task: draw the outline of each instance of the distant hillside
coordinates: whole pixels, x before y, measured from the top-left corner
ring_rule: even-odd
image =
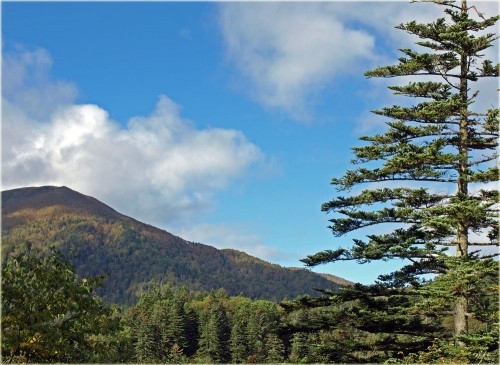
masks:
[[[321,273],[319,275],[325,278],[334,283],[339,284],[343,286],[351,286],[355,284],[354,282],[339,277],[331,274]]]
[[[305,294],[318,295],[314,288],[336,289],[347,282],[340,280],[336,282],[304,269],[290,269],[269,263],[236,250],[219,250],[211,246],[186,241],[165,231],[124,216],[108,206],[91,197],[83,195],[66,187],[40,187],[15,189],[2,192],[2,260],[14,253],[35,250],[43,255],[52,244],[68,253],[72,251],[76,252],[72,259],[80,276],[107,274],[108,278],[100,294],[111,302],[129,304],[135,301],[137,292],[157,283],[167,283],[173,285],[186,285],[195,290],[207,290],[223,288],[231,295],[243,294],[252,298],[279,300]]]

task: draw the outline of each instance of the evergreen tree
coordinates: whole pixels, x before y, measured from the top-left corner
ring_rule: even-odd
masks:
[[[185,349],[189,347],[188,331],[187,326],[187,317],[184,308],[184,303],[177,298],[173,298],[173,299],[163,304],[166,316],[162,328],[162,334],[163,346],[168,349],[171,349],[175,345],[181,349]]]
[[[454,334],[458,344],[467,344],[468,317],[484,312],[482,308],[492,301],[491,278],[497,276],[498,266],[491,260],[497,253],[489,254],[479,250],[485,246],[498,246],[498,191],[487,187],[499,178],[497,165],[499,109],[479,110],[475,105],[483,90],[472,90],[474,83],[483,78],[498,78],[500,65],[483,57],[485,52],[499,36],[486,30],[496,25],[500,16],[486,17],[466,1],[433,0],[428,1],[444,8],[444,16],[428,24],[421,24],[414,21],[395,27],[419,38],[418,50],[402,49],[403,56],[396,65],[380,67],[366,73],[366,77],[410,77],[410,82],[405,85],[389,87],[394,93],[422,101],[410,106],[393,105],[373,112],[388,119],[386,133],[361,138],[365,145],[353,148],[355,156],[353,163],[366,165],[349,171],[342,177],[331,179],[339,192],[349,192],[358,185],[369,184],[365,190],[348,196],[339,195],[322,206],[322,211],[337,213],[330,227],[335,236],[339,237],[356,230],[381,224],[392,223],[397,227],[390,233],[368,235],[367,240],[355,239],[352,247],[324,251],[307,257],[303,262],[309,266],[338,261],[349,260],[365,263],[375,260],[404,259],[407,265],[392,274],[381,276],[375,285],[366,287],[359,285],[333,298],[340,301],[355,300],[360,304],[367,321],[378,324],[371,331],[386,330],[393,320],[386,315],[397,313],[399,317],[394,324],[409,325],[413,322],[424,325],[434,316],[447,312],[453,316]],[[425,284],[425,274],[438,275],[433,283]],[[400,187],[391,187],[390,182],[400,182]],[[385,315],[373,321],[376,312]],[[422,326],[422,335],[431,331]],[[474,272],[475,278],[461,274]],[[437,312],[439,301],[445,305]],[[450,247],[455,257],[447,252]],[[427,308],[419,301],[423,298]]]
[[[134,340],[135,356],[135,360],[141,363],[147,363],[166,362],[172,343],[169,342],[164,333],[167,327],[168,323],[169,308],[168,303],[172,296],[172,290],[168,287],[164,287],[160,289],[157,288],[143,294],[136,307],[132,308],[130,317],[128,321],[131,327]]]
[[[226,311],[223,304],[214,298],[208,310],[204,315],[200,324],[201,329],[200,331],[199,350],[200,354],[210,362],[219,363],[224,363],[230,361],[229,348],[230,326]]]
[[[187,346],[183,350],[183,354],[189,357],[190,356],[194,355],[197,349],[198,344],[199,340],[199,319],[197,314],[194,310],[190,308],[188,304],[185,304],[185,313],[184,317],[185,325],[187,340]]]
[[[195,353],[198,342],[198,322],[196,314],[189,306],[193,295],[185,288],[172,288],[168,286],[163,286],[144,293],[136,306],[128,310],[124,318],[131,331],[134,341],[136,360],[140,362],[176,362]]]
[[[266,347],[266,342],[269,335],[277,334],[279,328],[280,318],[276,304],[268,301],[258,300],[252,303],[250,316],[248,320],[248,345],[252,355],[252,359],[257,362],[264,362],[267,356]]]
[[[231,359],[233,363],[245,363],[250,353],[249,352],[250,350],[248,344],[248,321],[249,313],[246,309],[248,308],[240,308],[238,312],[233,316],[231,333],[230,340],[230,347]]]
[[[160,327],[145,318],[145,319],[137,324],[137,340],[135,346],[135,350],[136,360],[140,363],[155,363],[164,361],[165,355],[164,357],[165,352],[161,345],[161,338]]]
[[[266,356],[265,363],[282,363],[284,360],[285,351],[285,347],[282,340],[275,334],[272,333],[267,336],[266,341]]]
[[[231,359],[233,363],[243,363],[247,360],[249,353],[247,338],[246,329],[243,323],[238,321],[234,323],[231,331],[230,344]]]
[[[307,356],[309,355],[309,351],[310,347],[309,348],[308,334],[299,332],[293,335],[291,342],[291,352],[289,357],[292,362],[298,363],[303,362],[307,362]]]

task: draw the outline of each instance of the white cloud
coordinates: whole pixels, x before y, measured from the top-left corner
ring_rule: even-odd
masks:
[[[336,88],[336,77],[348,75],[360,76],[367,70],[378,65],[394,63],[394,55],[399,48],[414,46],[415,38],[403,31],[394,29],[396,25],[413,20],[420,22],[431,22],[444,15],[442,7],[430,3],[414,4],[404,1],[384,1],[358,2],[335,1],[307,3],[283,2],[269,3],[253,2],[220,4],[220,24],[229,57],[249,82],[250,93],[263,106],[283,111],[294,119],[306,121],[311,119],[314,99],[318,92],[327,88]],[[473,2],[482,11],[489,15],[498,14],[498,3],[490,1]],[[498,54],[497,50],[488,50],[488,55]]]
[[[314,95],[323,89],[336,87],[335,77],[350,75],[361,76],[366,69],[389,60],[376,47],[378,42],[386,41],[398,47],[405,43],[405,36],[393,28],[397,23],[411,19],[430,20],[428,8],[409,7],[407,3],[367,2],[363,3],[349,2],[279,3],[224,3],[220,5],[220,22],[229,57],[233,60],[243,75],[250,80],[253,95],[258,102],[265,106],[281,110],[297,120],[310,120]]]
[[[110,119],[108,112],[96,105],[67,104],[70,100],[64,93],[69,84],[50,81],[50,57],[46,51],[40,50],[41,61],[33,62],[33,57],[22,54],[11,56],[8,64],[4,66],[4,74],[10,74],[10,66],[18,76],[4,79],[4,88],[11,91],[4,95],[2,111],[2,189],[24,186],[45,185],[65,185],[83,193],[94,196],[126,214],[153,224],[164,226],[173,222],[192,218],[213,205],[216,194],[245,175],[251,167],[263,159],[263,153],[238,130],[213,128],[200,129],[180,116],[180,107],[166,96],[161,96],[154,112],[150,116],[132,118],[125,127]],[[46,101],[50,106],[50,115],[35,115],[29,107]],[[25,90],[32,90],[32,99],[28,102],[20,96],[25,95]],[[39,81],[34,88],[30,75],[36,75]],[[51,95],[42,95],[48,90],[54,90]]]
[[[44,49],[39,48],[33,51],[26,51],[19,47],[17,52],[2,55],[2,97],[8,100],[22,110],[26,116],[40,120],[46,120],[55,109],[61,105],[71,104],[77,95],[77,89],[74,84],[66,81],[56,81],[50,80],[50,70],[52,66],[52,60],[49,53]]]
[[[254,97],[266,107],[278,108],[297,119],[308,119],[309,97],[326,86],[335,74],[352,72],[354,62],[373,58],[374,37],[364,30],[345,26],[338,18],[330,5],[322,3],[307,4],[287,3],[223,3],[220,7],[220,22],[229,55],[243,74],[251,80]]]

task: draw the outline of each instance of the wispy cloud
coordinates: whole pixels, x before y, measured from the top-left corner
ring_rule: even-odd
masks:
[[[47,184],[67,186],[100,199],[124,213],[147,222],[164,226],[173,222],[191,218],[213,205],[216,194],[229,186],[247,173],[251,167],[264,160],[263,152],[238,130],[215,128],[200,129],[182,117],[180,106],[166,96],[160,96],[155,110],[149,115],[132,118],[125,127],[110,119],[107,111],[97,105],[90,104],[84,105],[73,103],[77,88],[69,83],[50,80],[50,56],[45,49],[4,56],[3,75],[12,75],[3,80],[4,91],[2,114],[2,189]],[[37,105],[46,105],[42,113],[37,113]]]
[[[349,1],[298,3],[292,2],[262,3],[258,2],[236,3],[221,3],[219,7],[220,15],[220,25],[229,57],[249,83],[249,92],[255,100],[265,107],[281,111],[297,121],[310,121],[314,115],[313,107],[316,95],[327,88],[335,88],[339,77],[349,75],[361,76],[366,70],[376,66],[393,63],[398,49],[414,45],[416,39],[402,31],[394,29],[396,25],[410,21],[431,22],[444,15],[442,7],[432,4],[411,4],[405,1],[377,1],[367,2]],[[488,16],[498,14],[498,3],[493,1],[479,1],[473,3]],[[493,55],[499,51],[489,51],[488,55]]]
[[[345,26],[337,17],[332,7],[322,3],[307,4],[287,3],[225,3],[220,5],[220,23],[229,56],[235,63],[244,76],[250,80],[254,98],[264,106],[282,110],[294,118],[300,120],[307,120],[310,112],[309,97],[326,86],[334,76],[340,73],[350,73],[353,69],[353,63],[372,58],[375,44],[373,36],[364,30]]]
[[[30,51],[24,49],[18,45],[18,50],[13,53],[4,54],[2,58],[2,97],[6,100],[22,110],[26,117],[36,119],[40,121],[45,120],[50,116],[55,109],[62,105],[67,105],[73,103],[77,95],[77,87],[72,82],[57,80],[58,81],[50,80],[50,72],[52,65],[52,60],[47,50],[40,48]]]

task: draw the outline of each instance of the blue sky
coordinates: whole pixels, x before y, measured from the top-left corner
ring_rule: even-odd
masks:
[[[75,2],[2,2],[2,190],[21,186],[64,185],[97,198],[125,214],[167,230],[186,239],[224,248],[235,248],[283,266],[303,266],[298,260],[321,250],[350,245],[351,236],[335,239],[327,228],[329,216],[319,210],[321,205],[337,194],[328,182],[349,168],[350,148],[359,144],[358,136],[380,130],[381,120],[371,116],[369,110],[400,102],[386,90],[387,81],[364,79],[365,70],[395,61],[398,48],[411,45],[413,40],[393,26],[412,19],[432,21],[441,11],[434,5],[399,2],[352,2],[309,3],[149,2],[145,3]],[[390,272],[395,267],[387,263],[362,265],[344,263],[317,267],[316,271],[327,272],[355,281],[370,283],[380,274]],[[484,3],[484,10],[498,12],[498,4]]]

